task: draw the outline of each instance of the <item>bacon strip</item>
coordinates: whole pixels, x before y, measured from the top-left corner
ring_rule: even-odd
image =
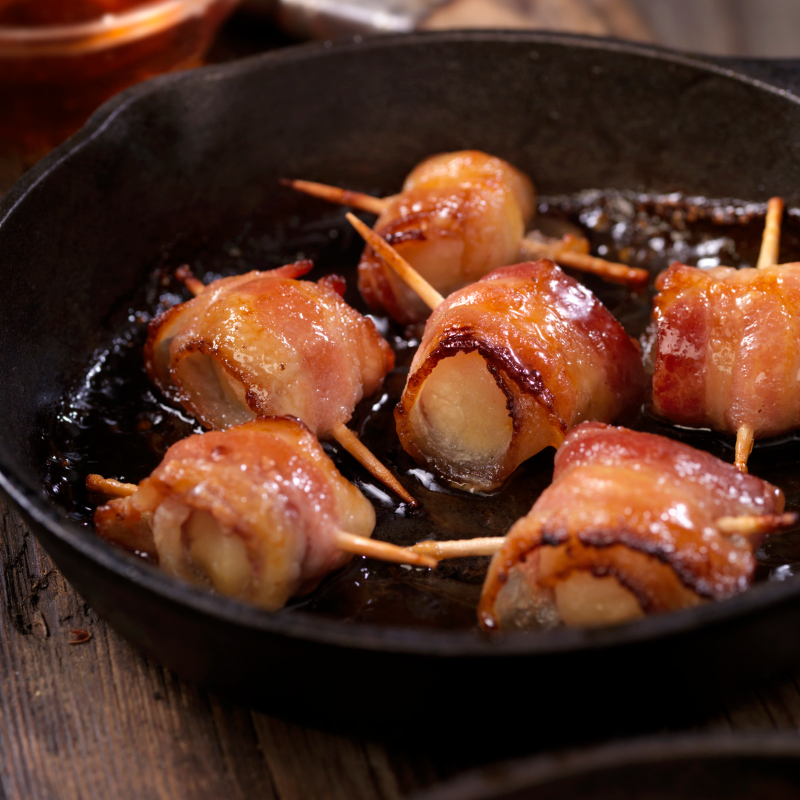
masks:
[[[319,436],[329,433],[336,425],[346,423],[361,398],[375,392],[394,363],[394,355],[371,321],[343,301],[344,280],[333,275],[314,283],[295,279],[312,267],[308,261],[269,272],[254,272],[215,281],[192,300],[169,309],[152,322],[145,350],[145,364],[149,375],[160,391],[195,415],[206,428],[221,429],[261,416],[294,415]]]
[[[600,625],[695,605],[707,599],[724,599],[748,588],[755,568],[754,552],[764,535],[728,536],[716,529],[717,518],[756,515],[775,519],[774,529],[781,527],[784,496],[779,489],[705,453],[664,437],[588,422],[573,429],[556,455],[553,483],[538,499],[529,513],[511,528],[501,549],[494,557],[484,587],[478,613],[486,628],[523,628],[550,627],[558,623]]]
[[[640,403],[646,380],[638,348],[604,306],[590,292],[548,260],[499,268],[479,281],[451,295],[430,317],[395,416],[401,444],[415,459],[464,489],[487,491],[499,487],[519,464],[549,445],[558,447],[569,429],[586,419],[612,421]]]
[[[387,199],[387,205],[374,227],[425,279],[444,295],[473,282],[497,267],[517,261],[525,231],[535,212],[535,190],[529,179],[505,161],[478,151],[462,151],[434,156],[420,163],[408,176],[399,194]],[[368,246],[359,263],[359,290],[370,307],[387,313],[401,323],[423,321],[430,311],[418,298]]]
[[[658,334],[653,383],[653,411],[676,423],[736,434],[742,426],[751,426],[756,438],[774,436],[800,427],[800,282],[800,264],[787,264],[759,269],[735,269],[723,267],[705,270],[675,263],[659,279],[654,311]]]
[[[256,420],[224,431],[191,436],[173,445],[150,477],[142,481],[136,494],[111,501],[95,510],[96,531],[106,539],[151,557],[172,575],[270,610],[281,608],[290,597],[313,590],[322,578],[352,558],[334,543],[337,530],[370,537],[375,524],[374,510],[365,497],[338,472],[311,432],[298,420],[286,417]]]

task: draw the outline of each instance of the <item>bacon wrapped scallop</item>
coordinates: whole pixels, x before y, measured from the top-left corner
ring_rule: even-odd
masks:
[[[479,279],[493,269],[522,260],[548,258],[566,266],[594,273],[609,281],[640,287],[648,280],[648,272],[589,255],[589,241],[571,232],[560,239],[543,236],[538,230],[525,235],[535,216],[536,193],[530,178],[502,159],[474,149],[435,155],[422,161],[411,171],[398,194],[382,198],[302,180],[284,181],[286,185],[313,195],[379,215],[373,231],[387,241],[438,292],[446,295]],[[404,324],[423,321],[430,315],[426,306],[368,245],[359,264],[359,289],[368,306]]]
[[[794,514],[784,514],[784,495],[779,489],[708,454],[664,437],[588,422],[571,431],[556,455],[553,483],[537,500],[529,514],[513,525],[493,559],[483,589],[479,610],[482,626],[491,629],[538,629],[559,625],[592,626],[614,624],[650,614],[690,607],[710,599],[721,600],[748,588],[756,565],[754,553],[764,534],[797,522]]]
[[[548,260],[499,268],[472,285],[450,295],[431,315],[411,367],[407,384],[394,414],[402,446],[419,462],[462,489],[488,491],[499,487],[522,462],[548,446],[559,447],[567,431],[584,420],[613,421],[638,406],[642,399],[646,381],[639,348],[592,293]]]
[[[654,311],[657,330],[653,383],[653,406],[655,413],[681,425],[710,428],[724,433],[737,434],[744,426],[750,429],[754,438],[773,436],[800,428],[800,264],[784,264],[757,269],[720,267],[706,270],[675,263],[658,279]]]
[[[478,151],[462,151],[437,155],[422,162],[407,176],[400,193],[388,199],[373,229],[384,238],[441,293],[447,294],[475,281],[495,268],[518,261],[521,242],[535,211],[535,190],[529,179],[505,161]],[[384,311],[403,324],[427,319],[429,310],[392,270],[367,246],[359,264],[359,290],[370,308]]]
[[[221,429],[261,416],[290,415],[298,417],[321,438],[349,420],[360,399],[375,392],[394,363],[394,354],[371,320],[361,315],[343,300],[344,281],[332,275],[315,282],[296,280],[314,266],[306,261],[273,270],[220,279],[204,287],[195,298],[169,309],[152,322],[145,350],[145,365],[150,378],[165,395],[191,412],[206,428]]]
[[[354,552],[427,565],[434,561],[418,561],[400,548],[367,539],[374,532],[375,512],[368,500],[340,474],[313,434],[297,419],[286,417],[255,420],[223,431],[190,436],[170,447],[160,465],[138,487],[90,476],[86,483],[92,490],[123,495],[99,507],[95,513],[96,530],[103,538],[150,557],[171,575],[272,611],[282,607],[291,597],[312,591],[323,577],[345,564]]]
[[[756,268],[716,268],[704,270],[675,262],[659,277],[653,315],[656,326],[653,387],[653,412],[675,423],[736,435],[735,465],[745,472],[755,439],[778,435],[800,428],[800,326],[796,320],[800,293],[800,263],[778,264],[783,200],[776,196],[767,203],[764,234]]]

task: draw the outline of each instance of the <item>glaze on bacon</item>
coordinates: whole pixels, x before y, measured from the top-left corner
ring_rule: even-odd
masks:
[[[171,575],[273,611],[282,607],[290,597],[311,591],[325,575],[342,566],[351,556],[337,547],[332,536],[338,530],[369,537],[375,525],[374,509],[357,488],[344,479],[307,427],[294,418],[260,419],[222,431],[194,435],[173,445],[150,477],[142,481],[136,494],[111,501],[95,510],[96,531],[106,539],[153,558]]]
[[[787,264],[759,269],[736,269],[723,267],[705,270],[675,263],[658,279],[654,313],[658,333],[653,382],[653,411],[671,421],[688,426],[707,427],[733,435],[744,425],[752,426],[756,438],[776,435],[800,428],[800,264]]]
[[[318,436],[325,436],[336,424],[348,422],[359,399],[375,392],[394,363],[394,354],[371,320],[362,316],[342,299],[344,280],[332,275],[315,283],[295,279],[311,269],[311,262],[300,262],[268,272],[251,272],[241,276],[220,279],[207,286],[196,298],[167,310],[152,323],[145,349],[145,363],[149,376],[162,392],[197,417],[206,428],[221,429],[261,416],[292,415],[301,419]]]
[[[433,312],[411,366],[408,381],[395,414],[401,445],[419,462],[463,489],[486,491],[498,488],[522,462],[548,446],[559,447],[567,431],[584,420],[613,421],[640,404],[646,382],[639,349],[609,312],[592,293],[548,260],[499,268],[475,283],[451,295]]]
[[[483,588],[479,611],[482,624],[489,629],[530,629],[560,625],[602,625],[696,605],[708,599],[722,600],[746,589],[752,579],[759,536],[724,536],[714,523],[722,517],[780,515],[785,506],[781,490],[706,453],[664,437],[587,421],[571,431],[556,455],[553,483],[538,499],[529,513],[511,527],[502,548],[494,557]]]
[[[516,262],[519,258],[520,246],[535,209],[535,191],[529,179],[505,161],[478,151],[462,151],[434,156],[420,163],[408,176],[400,193],[388,199],[388,204],[373,229],[384,238],[439,292],[446,295],[477,280],[496,267]],[[417,295],[367,246],[359,264],[359,290],[370,307],[387,313],[402,324],[425,320],[430,312]]]

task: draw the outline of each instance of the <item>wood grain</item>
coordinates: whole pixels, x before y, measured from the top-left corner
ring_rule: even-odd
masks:
[[[0,798],[225,798],[229,800],[256,798],[291,800],[313,797],[354,800],[393,800],[442,777],[425,758],[411,762],[402,754],[392,753],[379,744],[312,730],[227,702],[183,682],[137,652],[93,613],[54,567],[16,512],[0,499],[0,523],[5,532],[0,549],[0,605],[0,790]],[[86,644],[70,645],[70,631],[81,627],[92,635]]]

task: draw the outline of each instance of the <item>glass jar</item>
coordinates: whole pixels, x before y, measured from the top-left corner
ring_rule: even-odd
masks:
[[[234,8],[238,0],[162,0],[155,2],[133,0],[0,0],[0,163],[0,192],[14,171],[20,172],[77,130],[98,106],[122,89],[161,73],[198,66],[223,20]]]

